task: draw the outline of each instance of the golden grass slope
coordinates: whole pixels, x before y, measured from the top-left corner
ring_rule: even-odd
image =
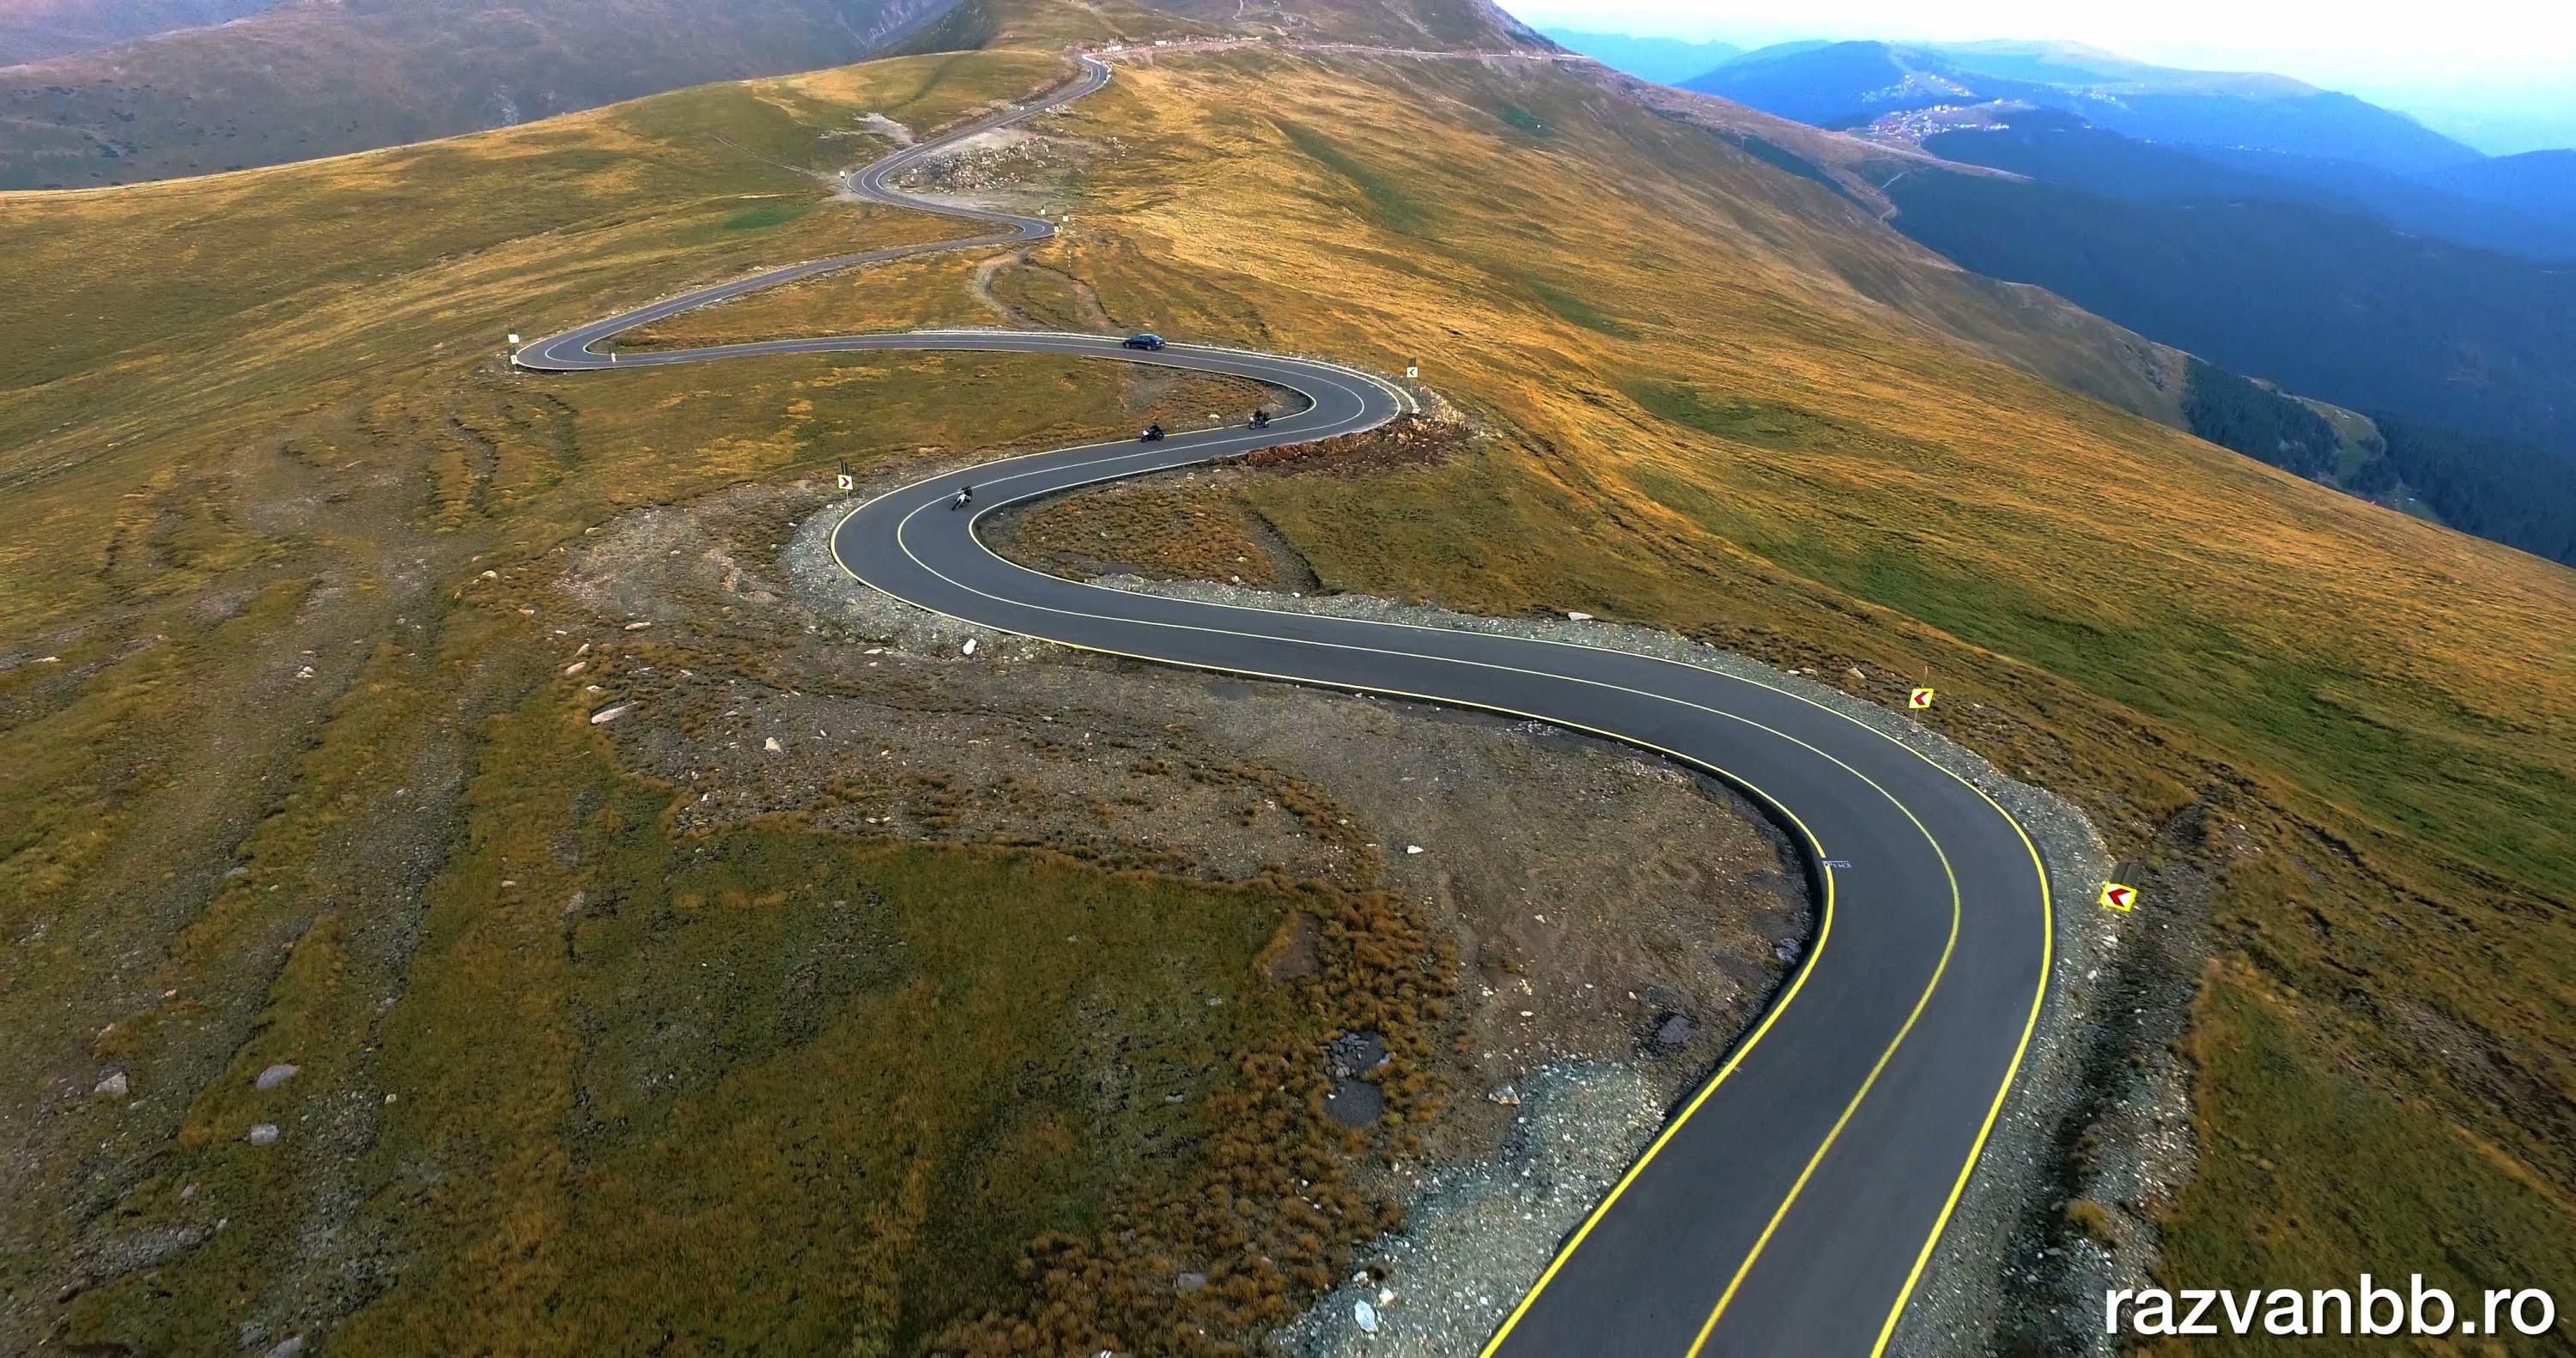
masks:
[[[500,343],[764,263],[936,234],[935,223],[831,204],[820,173],[883,153],[862,112],[935,127],[1061,80],[1060,57],[1026,53],[914,59],[753,87],[723,86],[484,138],[176,185],[0,199],[8,328],[49,342],[9,348],[0,376],[0,490],[12,517],[0,604],[0,1080],[22,1093],[0,1109],[0,1287],[0,1349],[92,1342],[157,1353],[229,1349],[252,1327],[333,1324],[340,1347],[602,1350],[662,1314],[712,1342],[898,1346],[1005,1298],[1021,1248],[1193,1174],[1217,1135],[1189,1104],[1159,1149],[1070,1132],[1099,1042],[1168,1043],[1171,1007],[1224,1021],[1188,1040],[1187,1065],[1220,1086],[1252,1055],[1312,1046],[1329,997],[1262,998],[1211,1015],[1201,997],[1241,990],[1287,896],[1119,876],[1042,854],[876,853],[793,827],[704,842],[667,829],[674,792],[614,764],[564,663],[558,552],[621,510],[769,477],[1107,437],[1130,426],[1124,391],[1080,365],[897,357],[573,385],[509,374]],[[636,1046],[684,1021],[712,963],[749,987],[713,1002],[738,1021],[721,1087],[623,1087]],[[995,969],[1002,938],[1067,935],[1065,913],[1150,921],[1119,995],[1076,953]],[[859,1006],[779,1057],[772,1042],[839,1000]],[[622,1098],[615,1148],[572,1111]],[[596,930],[560,909],[576,897],[630,905]],[[1062,1009],[1096,1004],[1146,1027],[1061,1024]],[[243,1138],[263,1118],[292,1128],[268,1156]],[[941,917],[959,907],[1000,933],[982,944]],[[277,1059],[305,1068],[276,1092],[250,1080]],[[857,970],[795,972],[796,960],[834,949]],[[1239,1161],[1258,1166],[1303,1144],[1283,1133]],[[127,1076],[130,1099],[90,1094],[106,1070]]]
[[[1295,477],[1247,493],[1333,584],[1492,612],[1572,608],[1663,623],[1835,673],[1855,658],[1936,680],[1953,699],[1935,720],[2004,764],[2086,800],[2124,853],[2206,864],[2224,884],[2208,915],[2227,962],[2211,972],[2200,1043],[2203,1136],[2226,1154],[2173,1210],[2168,1246],[2179,1278],[2337,1277],[2440,1240],[2451,1281],[2571,1275],[2568,1199],[2576,1184],[2567,904],[2576,887],[2575,575],[2544,562],[2359,503],[2070,393],[1997,361],[1975,294],[1803,184],[1674,125],[1599,99],[1596,86],[1543,64],[1304,59],[1238,52],[1155,59],[1074,115],[1122,150],[1096,167],[1074,232],[1032,262],[1086,282],[1115,324],[1408,366],[1498,432],[1484,459],[1359,483]],[[2394,1159],[2300,1131],[2323,1106],[2417,1149]],[[727,333],[762,333],[760,307],[829,312],[865,288],[846,280],[723,318]],[[2274,1166],[2252,1193],[2237,1166]]]
[[[2510,1277],[2574,1279],[2576,951],[2576,574],[2358,502],[2065,392],[1938,335],[1900,289],[1849,284],[1875,267],[1931,287],[1867,233],[1819,229],[1810,191],[1542,68],[1243,61],[1140,72],[1092,113],[1145,139],[1100,177],[1120,221],[1068,247],[1119,319],[1422,367],[1427,381],[1502,432],[1484,461],[1358,485],[1301,477],[1249,493],[1334,586],[1431,597],[1465,610],[1576,609],[1663,623],[1835,672],[1855,657],[1936,680],[1949,698],[1939,724],[2012,767],[2086,800],[2125,853],[2191,852],[2223,877],[2209,916],[2228,962],[2210,974],[2199,1045],[2202,1133],[2224,1156],[2172,1210],[2167,1247],[2177,1281],[2346,1276],[2383,1258],[2434,1259],[2457,1286]],[[2416,1149],[2395,1158],[2301,1130],[2325,1107]]]
[[[1492,432],[1468,458],[1358,481],[1286,476],[1245,492],[1331,584],[1494,612],[1569,608],[1663,624],[1832,674],[1856,660],[1940,683],[1936,723],[2011,769],[2085,800],[2121,851],[2217,873],[2212,965],[2194,1040],[2205,1170],[2166,1225],[2178,1286],[2421,1268],[2453,1288],[2573,1279],[2576,818],[2576,574],[2312,487],[2155,424],[2154,366],[2125,359],[2117,332],[2044,307],[2045,324],[1889,233],[1848,200],[1553,63],[1320,55],[1251,48],[1158,57],[1072,110],[1061,130],[1098,142],[1066,237],[989,278],[994,293],[1130,326],[1406,367]],[[255,904],[184,884],[217,878],[247,827],[276,812],[280,864],[326,859],[333,794],[279,802],[247,770],[319,792],[361,745],[431,745],[518,708],[544,645],[508,611],[466,609],[429,645],[407,629],[485,568],[519,572],[623,505],[911,450],[1040,440],[1109,418],[1105,376],[1029,362],[774,360],[595,384],[519,382],[490,361],[502,330],[540,333],[737,269],[943,232],[923,219],[828,203],[809,169],[853,163],[878,148],[851,121],[869,108],[924,126],[1051,79],[1053,54],[1006,50],[696,91],[480,138],[190,184],[0,201],[0,324],[65,336],[0,365],[0,489],[21,529],[0,546],[0,711],[7,713],[0,910],[14,938],[46,922],[51,951],[0,988],[20,1088],[84,1067],[92,1036],[161,992],[150,957],[205,911],[248,909],[243,937],[291,936],[322,904],[302,891]],[[273,694],[275,659],[379,645],[394,738]],[[740,334],[892,321],[858,276],[751,301],[694,322]],[[247,1015],[150,1030],[142,1059],[187,1089],[224,1070]],[[66,1193],[92,1125],[64,1112],[25,1125],[39,1193]],[[996,31],[1059,33],[1097,20],[1054,6],[983,14]],[[147,956],[88,937],[74,921],[118,920]],[[905,298],[973,274],[924,266],[901,280]],[[12,1227],[13,1280],[53,1240]],[[260,728],[201,718],[235,694]]]

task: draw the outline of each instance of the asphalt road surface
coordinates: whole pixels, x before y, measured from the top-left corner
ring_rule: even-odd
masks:
[[[533,344],[515,357],[522,368],[566,372],[823,351],[952,349],[1068,354],[1240,375],[1300,394],[1266,429],[1232,428],[1032,454],[909,485],[857,505],[834,528],[832,552],[856,580],[930,611],[1075,647],[1197,668],[1478,707],[1613,737],[1719,774],[1758,799],[1791,833],[1824,900],[1814,939],[1781,996],[1582,1225],[1496,1333],[1485,1352],[1519,1355],[1855,1355],[1882,1352],[1978,1159],[2037,1021],[2052,952],[2045,872],[2026,834],[1981,791],[1869,727],[1780,687],[1638,655],[1502,636],[1196,603],[1093,587],[1018,568],[983,547],[974,526],[993,510],[1085,485],[1373,428],[1416,408],[1396,382],[1329,362],[1187,343],[1140,353],[1113,337],[974,330],[824,337],[604,357],[593,346],[633,326],[791,280],[904,255],[1041,241],[1055,229],[1044,220],[923,203],[887,186],[893,173],[957,140],[1100,89],[1110,68],[1086,56],[1080,77],[1052,93],[899,152],[851,176],[862,196],[994,226],[993,235],[821,260],[690,293]],[[975,488],[967,511],[949,507],[962,481]]]

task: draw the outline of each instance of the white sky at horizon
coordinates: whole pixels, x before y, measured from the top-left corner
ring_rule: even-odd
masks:
[[[2065,40],[2084,43],[2156,64],[2205,69],[2274,72],[2398,106],[2436,123],[2476,118],[2481,111],[2576,127],[2576,5],[2558,0],[2449,0],[2436,6],[2417,0],[2353,0],[2328,6],[2311,0],[2165,0],[2153,5],[2070,4],[2060,0],[1839,0],[1805,9],[1737,0],[1501,0],[1516,17],[1541,26],[1731,42],[1746,47],[1799,38],[1964,41],[1993,38]]]

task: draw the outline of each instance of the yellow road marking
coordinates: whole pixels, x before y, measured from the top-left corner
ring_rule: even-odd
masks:
[[[965,593],[1007,605],[1055,615],[1140,626],[1164,627],[1174,630],[1191,631],[1211,635],[1228,636],[1329,649],[1360,651],[1372,654],[1384,654],[1511,673],[1515,673],[1623,693],[1653,701],[1665,702],[1703,712],[1765,731],[1786,742],[1807,750],[1845,770],[1898,808],[1926,839],[1940,862],[1951,887],[1952,901],[1952,919],[1949,937],[1932,977],[1920,995],[1908,1017],[1850,1101],[1780,1205],[1774,1212],[1761,1235],[1742,1263],[1692,1346],[1691,1353],[1697,1354],[1704,1345],[1717,1320],[1735,1293],[1743,1278],[1759,1258],[1780,1221],[1801,1194],[1816,1165],[1838,1137],[1842,1128],[1873,1086],[1876,1079],[1910,1031],[1946,973],[1946,966],[1954,948],[1961,914],[1961,904],[1955,874],[1943,849],[1939,842],[1904,803],[1871,778],[1835,757],[1798,738],[1747,717],[1668,695],[1654,693],[1600,680],[1585,679],[1575,676],[1524,669],[1520,667],[1494,662],[1471,660],[1413,652],[1351,646],[1339,643],[1317,641],[1309,639],[1285,638],[1258,633],[1240,632],[1224,628],[1202,627],[1190,624],[1162,622],[1157,620],[1093,613],[1007,599],[983,591],[947,575],[923,560],[911,550],[904,535],[912,519],[928,509],[927,503],[906,513],[896,526],[896,543],[914,565],[933,577],[943,581]],[[1588,1235],[1595,1224],[1602,1219],[1628,1187],[1649,1165],[1666,1142],[1683,1127],[1697,1110],[1735,1068],[1745,1056],[1754,1049],[1779,1013],[1784,1012],[1802,986],[1816,958],[1820,956],[1829,924],[1824,928],[1820,928],[1818,946],[1810,951],[1807,965],[1803,966],[1790,991],[1783,998],[1780,1004],[1773,1007],[1762,1024],[1720,1071],[1673,1121],[1623,1177],[1601,1204],[1588,1216],[1584,1224],[1552,1261],[1545,1273],[1523,1298],[1486,1346],[1483,1353],[1490,1355],[1499,1348],[1556,1274]],[[1336,687],[1363,687],[1374,691],[1391,693],[1437,702],[1475,706],[1561,725],[1572,726],[1628,743],[1639,745],[1712,771],[1734,783],[1756,791],[1766,803],[1773,805],[1798,826],[1821,861],[1825,857],[1820,842],[1798,817],[1775,798],[1761,792],[1756,785],[1718,766],[1653,743],[1632,738],[1617,732],[1551,717],[1504,708],[1488,703],[1429,695],[1376,686],[1356,685],[1309,676],[1280,675],[1267,672],[1228,667],[1191,664],[1193,668],[1223,669],[1227,672],[1313,684],[1326,684]],[[869,583],[840,558],[837,550],[838,532],[859,510],[855,509],[835,524],[831,541],[835,559],[844,571],[863,584]],[[1175,663],[1165,657],[1147,656],[1105,648],[1077,644],[1074,648],[1115,654],[1162,663]],[[1809,702],[1817,710],[1838,717],[1861,730],[1873,730],[1845,715]],[[1057,470],[1076,470],[1123,460],[1125,458],[1108,458],[1086,463],[1079,463]],[[1882,732],[1872,732],[1880,735],[1935,768],[1941,767]],[[1692,666],[1682,666],[1699,674],[1722,679],[1732,679],[1737,677]],[[1741,680],[1746,683],[1806,701],[1802,695],[1791,694],[1758,681]],[[1832,869],[1826,868],[1829,907],[1833,889]],[[988,547],[984,551],[996,562],[1019,569],[1016,565],[991,553]],[[896,494],[928,483],[931,477],[887,494]],[[915,604],[941,616],[956,617],[941,610]],[[970,537],[980,548],[981,540],[972,536],[972,519],[969,524]],[[973,623],[961,618],[955,620],[972,625],[991,625]],[[882,591],[893,597],[902,597],[889,591]],[[1037,474],[1034,470],[1016,475]],[[1415,628],[1415,630],[1430,631],[1438,629]],[[2018,1052],[2015,1059],[2016,1067],[2020,1058]],[[1114,476],[1094,479],[1115,479]],[[1007,632],[1016,629],[1000,628]],[[1949,1213],[1945,1208],[1944,1221]],[[1989,805],[1994,805],[1989,797]],[[2043,989],[2045,975],[2043,970]]]
[[[1977,1136],[1945,1202],[1881,1328],[1871,1351],[1873,1358],[1883,1355],[1931,1256],[1954,1213],[1989,1140],[2033,1038],[2054,963],[2054,923],[2053,898],[2045,864],[2033,841],[2015,818],[1981,788],[1952,771],[1951,775],[1989,804],[2017,832],[2039,875],[2043,913],[2043,952],[2038,981],[2014,1056]]]
[[[1211,635],[1229,635],[1281,643],[1394,655],[1465,666],[1490,669],[1600,688],[1695,709],[1765,731],[1806,750],[1852,774],[1895,805],[1924,834],[1949,877],[1952,892],[1952,921],[1948,943],[1927,987],[1915,1003],[1914,1009],[1833,1126],[1735,1274],[1690,1351],[1698,1354],[1743,1278],[1752,1269],[1778,1224],[1792,1206],[1818,1164],[1834,1142],[1927,1005],[1946,972],[1958,935],[1962,911],[1956,877],[1937,838],[1931,835],[1910,808],[1856,768],[1786,733],[1738,714],[1722,711],[1705,705],[1600,681],[1482,661],[1370,648],[1055,608],[1000,598],[943,575],[911,552],[908,543],[902,541],[902,530],[920,510],[918,507],[897,524],[897,544],[919,568],[970,594],[995,600],[996,602],[1071,617],[1148,626],[1172,627]],[[1981,1156],[2028,1049],[2046,994],[2049,973],[2053,968],[2053,905],[2044,862],[2023,826],[1976,783],[1930,759],[1894,737],[1824,705],[1810,697],[1755,679],[1725,673],[1657,656],[1642,656],[1642,659],[1661,661],[1718,679],[1742,683],[1784,696],[1886,739],[1892,744],[1971,789],[2014,829],[2028,851],[2040,878],[2043,911],[2043,955],[2039,982],[2012,1063],[2008,1067],[1965,1163],[1951,1189],[1945,1206],[1918,1253],[1916,1262],[1885,1321],[1872,1353],[1882,1353]],[[1824,873],[1826,891],[1818,937],[1789,988],[1746,1040],[1622,1178],[1559,1253],[1486,1347],[1485,1353],[1491,1354],[1501,1345],[1558,1271],[1656,1154],[1740,1065],[1795,1000],[1829,940],[1835,917],[1836,878],[1829,864],[1819,869]],[[1363,689],[1402,697],[1481,708],[1585,731],[1657,752],[1673,759],[1708,770],[1751,792],[1796,826],[1819,864],[1826,864],[1824,848],[1810,828],[1783,803],[1764,792],[1758,786],[1710,762],[1695,758],[1672,749],[1613,731],[1555,717],[1519,711],[1473,700],[1427,695],[1382,686],[1359,685],[1295,675],[1281,675],[1248,669],[1203,664],[1188,667],[1331,687]],[[1341,373],[1393,395],[1401,411],[1418,408],[1408,393],[1376,375],[1315,360],[1283,359],[1275,356],[1258,355],[1272,361],[1305,368],[1310,374]],[[863,584],[869,583],[842,560],[838,551],[838,530],[867,505],[857,506],[834,525],[831,543],[834,560],[846,573]],[[1165,658],[1079,644],[1058,642],[1071,648],[1165,664],[1181,663]],[[657,356],[664,362],[701,361],[725,356],[721,348]],[[1009,243],[1009,241],[924,242],[920,253],[941,248],[964,249]],[[1423,631],[1462,631],[1374,619],[1337,619],[1340,621]],[[1546,638],[1516,638],[1533,644],[1576,647],[1577,649],[1602,649]],[[1207,608],[1232,608],[1248,612],[1281,612],[1220,603],[1202,603],[1197,606]],[[1919,690],[1910,705],[1916,707],[1928,706],[1929,690]],[[1089,89],[1058,99],[1039,108],[1059,106]],[[1101,459],[1094,463],[1074,465],[1076,468],[1124,460],[1124,457]],[[928,607],[914,604],[938,615],[981,626]],[[1058,456],[1068,449],[1028,455],[1030,458]],[[992,554],[995,561],[1016,570],[1026,569]],[[983,546],[972,530],[973,519],[968,523],[969,539]],[[1086,63],[1103,72],[1105,82],[1105,67],[1086,59]],[[624,329],[597,336],[596,339],[612,338]],[[916,482],[902,489],[912,489],[927,482]],[[1117,475],[1104,476],[1100,480],[1117,479]],[[913,205],[937,211],[928,204]],[[1005,480],[1032,473],[1017,473]],[[1007,459],[992,466],[1008,465]],[[781,282],[790,274],[782,271]]]
[[[1777,1227],[1804,1191],[1806,1184],[1916,1023],[1944,977],[1958,937],[1962,913],[1959,887],[1946,855],[1935,838],[1917,819],[1914,824],[1933,844],[1951,888],[1952,906],[1949,932],[1935,972],[1905,1020],[1804,1167],[1728,1283],[1688,1349],[1689,1358],[1697,1358],[1746,1277],[1759,1260]],[[1898,807],[1914,820],[1911,811],[1899,801]]]

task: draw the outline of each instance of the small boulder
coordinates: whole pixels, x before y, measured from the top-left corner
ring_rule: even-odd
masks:
[[[1202,1272],[1191,1271],[1178,1274],[1175,1280],[1176,1291],[1183,1294],[1199,1292],[1208,1286],[1208,1277]]]
[[[278,1063],[265,1068],[254,1080],[255,1089],[262,1091],[273,1089],[298,1073],[300,1066],[290,1063]]]
[[[94,1088],[94,1094],[101,1097],[114,1098],[124,1098],[130,1093],[129,1075],[122,1071],[113,1071],[100,1080]]]
[[[292,1358],[305,1350],[305,1338],[299,1334],[291,1336],[268,1349],[264,1358]]]
[[[280,1131],[276,1124],[263,1122],[253,1125],[249,1130],[246,1138],[250,1144],[257,1146],[265,1146],[273,1144],[280,1139]]]
[[[1376,1309],[1366,1298],[1354,1301],[1353,1313],[1354,1321],[1364,1333],[1375,1334],[1379,1327],[1379,1317]]]
[[[1337,1078],[1350,1078],[1374,1069],[1390,1059],[1390,1049],[1384,1037],[1373,1031],[1359,1031],[1342,1034],[1327,1044],[1327,1070]]]
[[[591,715],[588,722],[593,725],[603,725],[616,720],[631,711],[635,704],[631,703],[621,703],[601,710]]]

